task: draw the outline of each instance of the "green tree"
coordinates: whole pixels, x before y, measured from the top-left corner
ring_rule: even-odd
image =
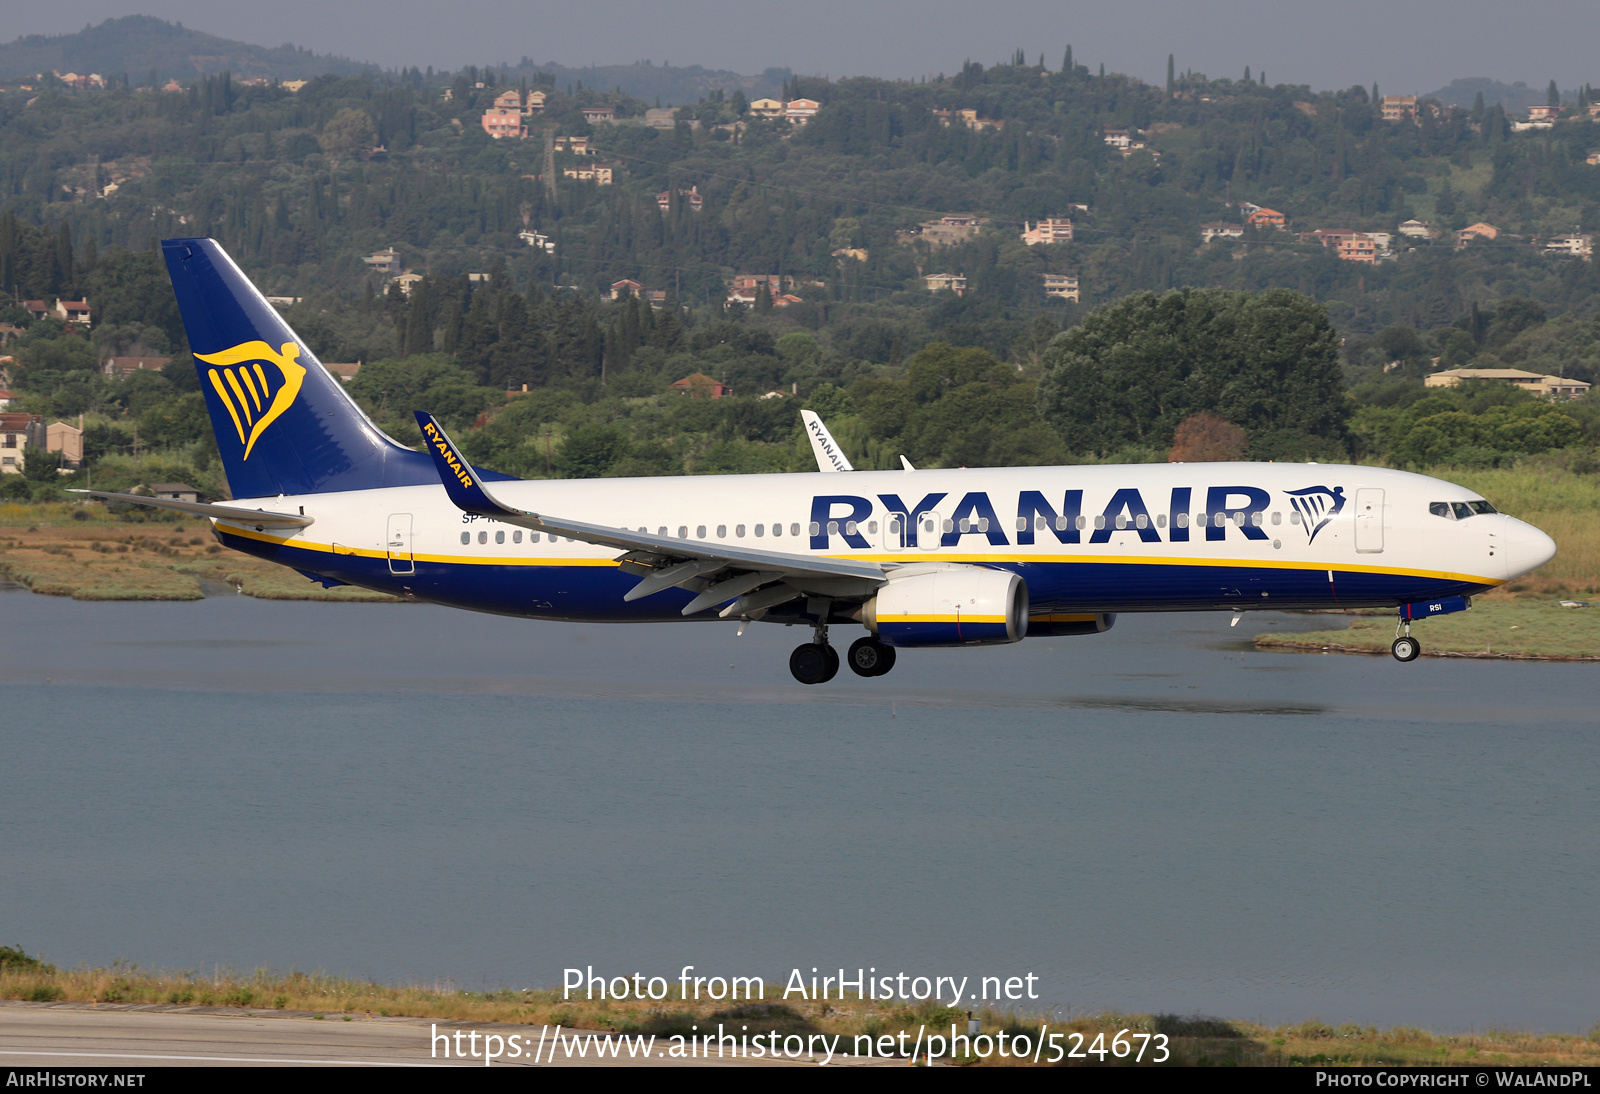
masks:
[[[1126,446],[1168,450],[1177,426],[1191,414],[1210,411],[1252,434],[1289,430],[1331,442],[1343,440],[1346,418],[1336,336],[1323,306],[1299,293],[1277,288],[1260,294],[1214,289],[1182,289],[1163,294],[1141,293],[1098,309],[1052,343],[1045,353],[1038,409],[1074,450],[1104,455]]]
[[[324,126],[318,142],[323,151],[335,159],[346,158],[371,147],[376,143],[376,132],[371,119],[365,111],[351,107],[340,108]]]

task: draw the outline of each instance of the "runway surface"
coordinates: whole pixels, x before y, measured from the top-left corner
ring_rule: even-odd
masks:
[[[93,1068],[135,1072],[159,1066],[303,1066],[374,1067],[484,1066],[483,1046],[487,1037],[500,1037],[503,1052],[513,1034],[527,1045],[520,1057],[495,1059],[491,1066],[817,1066],[818,1060],[700,1058],[680,1059],[664,1055],[670,1045],[659,1036],[647,1057],[630,1056],[626,1049],[597,1059],[592,1045],[583,1057],[552,1051],[553,1039],[546,1037],[535,1061],[542,1027],[488,1023],[475,1025],[413,1018],[329,1014],[320,1019],[311,1014],[160,1005],[63,1003],[43,1004],[0,1001],[0,1068]],[[905,1066],[906,1061],[835,1056],[829,1066]],[[462,1029],[462,1046],[473,1046],[466,1031],[477,1030],[476,1058],[455,1059],[452,1035]],[[605,1038],[604,1031],[561,1031],[566,1036]],[[446,1037],[442,1056],[434,1032]]]

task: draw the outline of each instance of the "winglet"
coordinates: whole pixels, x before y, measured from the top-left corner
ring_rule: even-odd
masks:
[[[851,471],[855,470],[816,412],[802,409],[801,414],[820,471],[826,472]]]
[[[452,502],[464,511],[484,516],[497,516],[511,512],[487,492],[477,471],[467,461],[432,415],[421,411],[415,411],[415,416],[423,434],[424,446],[433,459],[441,480]]]

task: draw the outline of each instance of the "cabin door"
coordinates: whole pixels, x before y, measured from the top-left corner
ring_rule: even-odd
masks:
[[[1359,553],[1381,553],[1384,549],[1384,490],[1375,488],[1363,488],[1355,491],[1355,550]]]
[[[389,569],[392,574],[409,575],[414,573],[412,514],[392,514],[388,519],[386,545]]]

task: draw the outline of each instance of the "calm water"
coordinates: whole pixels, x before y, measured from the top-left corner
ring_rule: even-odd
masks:
[[[464,986],[553,986],[568,965],[616,974],[765,974],[859,966],[932,975],[1040,975],[1041,1003],[1287,1020],[1586,1030],[1600,1021],[1600,829],[1596,667],[1256,653],[1243,640],[1264,626],[1316,629],[1326,619],[1261,615],[1230,631],[1226,615],[1124,617],[1110,634],[991,649],[905,652],[891,677],[804,688],[787,678],[786,653],[805,633],[774,627],[553,625],[411,606],[275,603],[228,596],[191,604],[87,604],[15,592],[0,594],[0,733],[5,771],[0,798],[0,939],[67,965],[126,958],[151,967],[309,967],[383,979],[449,979]]]

